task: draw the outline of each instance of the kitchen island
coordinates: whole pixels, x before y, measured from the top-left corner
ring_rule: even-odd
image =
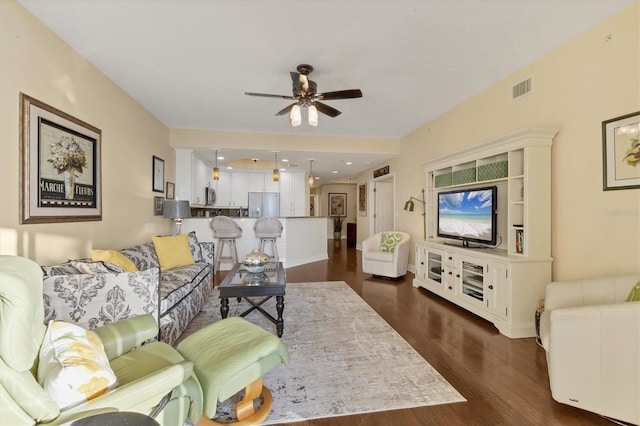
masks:
[[[304,264],[327,259],[327,225],[328,219],[324,217],[278,217],[283,226],[282,236],[277,241],[277,248],[280,260],[285,268],[293,267]],[[242,229],[242,236],[236,240],[236,244],[239,260],[255,248],[259,248],[260,240],[255,236],[254,225],[259,218],[243,217],[231,217]],[[195,231],[199,241],[207,242],[212,241],[217,242],[210,227],[211,218],[199,217],[197,218],[183,219],[181,230],[182,234]],[[230,270],[233,265],[229,262],[220,265],[220,270]],[[226,246],[224,256],[228,255]]]

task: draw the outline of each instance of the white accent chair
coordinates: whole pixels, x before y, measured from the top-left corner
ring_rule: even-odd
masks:
[[[635,275],[555,282],[547,284],[543,312],[540,318],[540,338],[546,354],[552,396],[556,401],[590,411],[613,419],[640,424],[640,302],[624,302],[627,296],[640,277]]]
[[[382,277],[395,278],[401,277],[407,273],[408,260],[411,236],[408,233],[395,231],[387,231],[402,234],[402,239],[395,247],[393,252],[385,252],[381,251],[381,243],[382,233],[375,234],[366,239],[362,243],[362,266],[363,272]]]

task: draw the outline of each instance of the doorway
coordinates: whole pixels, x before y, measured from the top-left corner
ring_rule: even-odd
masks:
[[[372,190],[371,198],[373,202],[373,216],[370,221],[370,236],[376,233],[395,230],[395,182],[394,175],[388,175],[372,181],[370,186]]]

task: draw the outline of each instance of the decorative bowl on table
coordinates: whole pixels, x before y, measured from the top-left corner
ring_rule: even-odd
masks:
[[[258,249],[253,249],[250,253],[243,257],[242,262],[245,269],[250,273],[256,274],[264,272],[265,266],[269,260],[269,256],[264,253]]]

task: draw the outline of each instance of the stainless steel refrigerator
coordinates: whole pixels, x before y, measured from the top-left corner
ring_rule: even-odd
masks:
[[[271,216],[276,217],[280,216],[280,194],[276,192],[248,192],[248,213],[250,217],[266,217]]]

